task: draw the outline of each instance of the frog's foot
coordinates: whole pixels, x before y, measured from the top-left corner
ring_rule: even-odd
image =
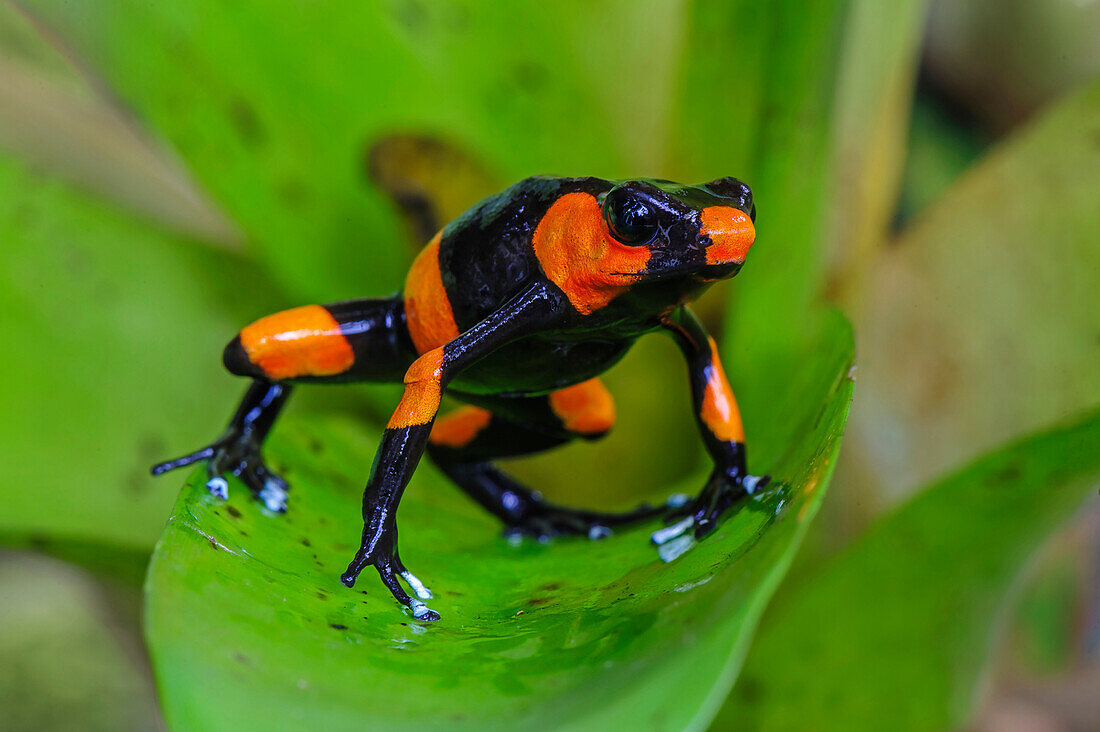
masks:
[[[770,482],[770,476],[754,476],[748,475],[732,478],[716,470],[711,476],[707,484],[696,499],[683,502],[678,506],[673,505],[674,496],[670,501],[673,509],[664,516],[668,525],[652,534],[651,539],[660,549],[662,557],[669,553],[673,559],[716,528],[719,520],[738,501],[757,492]]]
[[[432,592],[412,573],[402,563],[393,542],[396,531],[393,527],[384,526],[373,534],[369,528],[364,533],[364,539],[360,549],[341,578],[342,583],[348,587],[353,587],[361,571],[368,566],[374,565],[383,583],[397,601],[408,608],[416,620],[431,622],[440,620],[439,613],[427,606],[424,601],[433,598]],[[399,576],[407,584],[414,596],[409,596],[398,580]]]
[[[228,498],[228,482],[225,476],[234,475],[241,479],[257,499],[261,501],[268,510],[278,513],[286,512],[289,486],[286,481],[266,465],[261,454],[260,446],[255,440],[244,437],[231,430],[210,445],[182,457],[154,465],[151,474],[156,475],[206,460],[208,473],[207,489],[216,498],[223,500]]]
[[[520,517],[509,520],[504,535],[511,543],[518,543],[525,535],[544,543],[557,536],[570,535],[586,536],[590,539],[597,540],[611,535],[613,527],[620,527],[660,515],[667,509],[663,506],[655,507],[644,503],[630,511],[619,513],[591,511],[561,507],[538,500],[533,500]]]

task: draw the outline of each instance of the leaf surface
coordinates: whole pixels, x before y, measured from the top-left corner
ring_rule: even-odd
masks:
[[[238,482],[232,482],[228,504],[209,497],[199,470],[184,489],[155,553],[148,580],[146,625],[166,719],[177,729],[286,725],[316,728],[539,728],[553,722],[592,730],[621,725],[669,730],[704,726],[728,691],[757,620],[821,500],[836,454],[850,395],[851,335],[843,319],[833,315],[828,335],[806,367],[812,377],[774,416],[804,428],[798,440],[784,446],[761,446],[759,467],[773,474],[774,486],[746,504],[707,539],[666,565],[647,540],[653,525],[627,530],[600,542],[573,540],[513,547],[500,537],[500,526],[422,464],[409,489],[400,511],[402,559],[437,593],[431,603],[444,619],[428,626],[412,620],[368,571],[353,591],[343,587],[337,578],[358,544],[360,492],[378,435],[336,418],[287,423],[274,433],[270,455],[293,484],[290,512],[283,517],[265,513]],[[703,478],[698,475],[678,488],[695,493]]]
[[[997,619],[1019,569],[1049,533],[1081,505],[1100,477],[1100,412],[1094,411],[1075,422],[1012,444],[947,477],[871,527],[865,535],[773,607],[757,637],[737,685],[711,729],[767,730],[952,729],[964,723],[973,703],[976,683],[988,656]]]
[[[271,309],[272,287],[253,266],[238,257],[154,231],[58,183],[44,179],[0,157],[0,247],[5,265],[0,269],[0,330],[10,345],[0,363],[0,400],[7,416],[0,423],[0,457],[7,466],[4,490],[0,492],[0,532],[20,536],[48,535],[56,539],[101,542],[148,549],[155,542],[175,492],[172,480],[154,483],[148,474],[150,464],[206,443],[242,386],[225,377],[217,358],[196,358],[194,354],[216,354],[243,323]]]
[[[1100,84],[1094,84],[1061,101],[994,149],[926,209],[876,265],[865,300],[875,305],[859,315],[861,398],[852,415],[851,447],[860,457],[861,478],[871,483],[876,493],[896,498],[1016,436],[1036,431],[1100,400],[1100,314],[1096,294],[1100,279],[1100,206],[1100,147],[1096,143],[1096,119],[1100,112]]]

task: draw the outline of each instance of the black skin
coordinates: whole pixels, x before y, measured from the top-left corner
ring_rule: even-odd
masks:
[[[404,489],[424,452],[466,493],[505,523],[507,533],[544,538],[562,534],[607,535],[609,528],[667,512],[667,507],[643,506],[621,515],[552,506],[496,468],[491,459],[542,451],[578,437],[592,440],[603,435],[571,431],[549,406],[548,394],[600,375],[619,360],[640,335],[661,331],[674,338],[686,358],[701,435],[715,467],[699,496],[673,511],[673,519],[688,517],[696,538],[709,533],[732,505],[767,479],[749,479],[743,442],[720,439],[700,416],[713,358],[704,327],[685,305],[715,281],[736,275],[741,263],[707,263],[708,239],[701,226],[701,210],[715,206],[733,207],[756,219],[750,189],[730,177],[691,187],[655,179],[616,182],[593,178],[534,177],[480,203],[443,229],[438,257],[440,276],[460,335],[430,354],[419,354],[412,341],[402,296],[325,305],[355,353],[354,363],[341,374],[272,380],[250,360],[238,336],[227,347],[223,358],[228,371],[254,379],[225,433],[209,447],[153,468],[154,475],[206,459],[211,492],[224,498],[227,472],[237,476],[272,509],[285,510],[286,483],[263,464],[261,445],[290,393],[290,382],[333,383],[354,381],[399,382],[406,373],[406,394],[420,394],[425,382],[411,376],[426,359],[439,358],[439,391],[488,410],[492,420],[470,443],[455,447],[429,443],[438,399],[422,423],[392,423],[385,431],[363,496],[363,543],[341,579],[350,588],[365,567],[374,565],[386,587],[422,621],[440,617],[402,589],[398,576],[418,590],[419,581],[407,573],[398,555],[396,513]],[[595,310],[583,314],[545,271],[533,245],[534,232],[553,204],[571,192],[595,196],[611,236],[625,244],[649,249],[649,261],[629,287]]]

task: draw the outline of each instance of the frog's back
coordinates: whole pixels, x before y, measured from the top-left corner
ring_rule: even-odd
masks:
[[[501,307],[533,280],[544,276],[534,253],[532,239],[535,230],[548,209],[564,194],[580,191],[597,195],[611,188],[611,182],[596,178],[564,178],[538,176],[523,180],[508,189],[477,204],[443,230],[438,255],[440,274],[458,329],[464,331]]]

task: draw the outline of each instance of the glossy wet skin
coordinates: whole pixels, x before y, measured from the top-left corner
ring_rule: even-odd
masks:
[[[548,276],[566,295],[578,312],[564,314],[553,324],[507,345],[456,377],[451,388],[470,396],[500,393],[533,395],[545,393],[598,376],[620,360],[638,337],[661,328],[661,317],[699,296],[709,286],[738,272],[755,237],[752,191],[738,179],[726,178],[699,185],[684,185],[662,180],[633,179],[624,181],[538,177],[527,179],[476,206],[444,230],[440,246],[441,277],[460,332],[487,317],[532,282]]]
[[[695,298],[709,285],[737,274],[755,237],[755,206],[749,186],[733,178],[724,178],[704,184],[685,185],[663,180],[632,180],[619,182],[603,196],[601,204],[610,233],[624,243],[647,247],[651,252],[649,262],[637,286],[637,295],[652,291],[652,299],[643,297],[634,298],[637,307],[660,311],[672,303],[680,304]],[[714,249],[719,240],[737,239],[735,256],[715,256]]]
[[[527,179],[477,204],[438,233],[412,263],[401,295],[300,307],[267,316],[244,328],[227,346],[222,358],[229,371],[253,380],[225,433],[209,446],[154,468],[154,474],[206,460],[209,491],[222,499],[230,487],[224,475],[237,475],[272,511],[285,510],[288,485],[262,461],[262,444],[296,383],[404,382],[403,394],[385,429],[364,494],[362,543],[341,581],[352,587],[363,568],[374,566],[386,588],[420,620],[440,619],[425,603],[432,594],[402,563],[398,553],[396,518],[399,500],[421,457],[426,454],[462,490],[503,522],[511,535],[544,539],[566,533],[600,539],[612,528],[672,510],[680,521],[651,535],[657,545],[705,536],[737,501],[768,482],[747,474],[743,425],[715,343],[686,304],[714,282],[738,274],[755,239],[755,207],[749,187],[732,177],[695,185],[640,179],[621,181],[541,176]],[[686,359],[696,423],[715,468],[697,498],[614,515],[550,505],[499,470],[493,460],[542,451],[575,439],[597,440],[615,424],[615,400],[599,378],[644,334],[656,331],[672,337]],[[465,407],[439,416],[443,392],[468,403]]]

